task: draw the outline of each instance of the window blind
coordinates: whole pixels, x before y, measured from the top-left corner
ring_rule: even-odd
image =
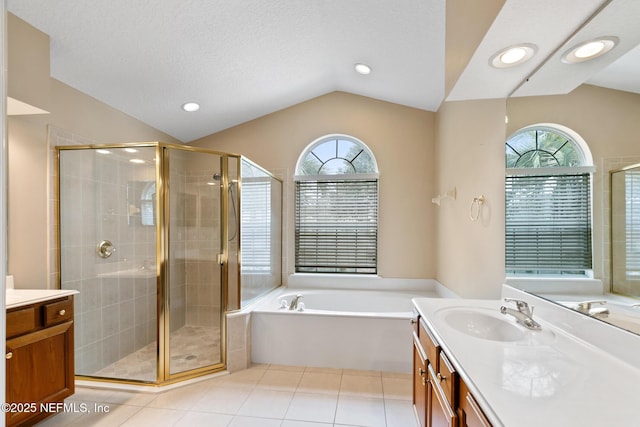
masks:
[[[591,204],[590,173],[561,175],[522,175],[506,177],[506,271],[512,273],[563,274],[580,274],[592,268],[591,219]]]
[[[243,273],[256,272],[267,272],[271,270],[271,189],[269,181],[251,181],[249,177],[242,185],[241,200],[241,268]]]
[[[295,264],[296,272],[376,274],[377,270],[377,227],[378,205],[378,180],[324,180],[322,181],[296,181],[295,233],[296,245]]]

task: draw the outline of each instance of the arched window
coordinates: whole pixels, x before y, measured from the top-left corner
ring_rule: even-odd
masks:
[[[372,152],[362,141],[348,135],[328,135],[313,142],[303,151],[296,166],[295,187],[295,272],[322,273],[377,274],[378,167]]]
[[[507,274],[552,275],[588,275],[592,269],[591,190],[592,158],[587,146],[580,136],[569,129],[556,125],[536,125],[519,130],[506,141],[506,179],[505,183],[506,203],[505,256]]]

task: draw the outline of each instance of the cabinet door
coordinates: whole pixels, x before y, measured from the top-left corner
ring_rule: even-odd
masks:
[[[466,385],[463,381],[460,381],[460,406],[459,411],[460,427],[490,427],[492,426],[484,414],[473,396],[468,389]]]
[[[439,380],[437,380],[436,375],[431,366],[429,365],[428,369],[429,375],[429,385],[428,389],[430,408],[430,427],[457,427],[457,416],[451,407],[441,386]]]
[[[35,403],[39,407],[40,402],[61,402],[74,392],[73,335],[73,321],[61,324],[8,340],[6,344],[6,396],[7,402],[21,403]],[[35,416],[33,413],[23,412],[21,413],[6,413],[6,425],[15,425]]]
[[[420,427],[426,427],[427,413],[427,387],[426,383],[427,377],[427,368],[425,358],[418,343],[414,341],[413,364],[414,369],[413,376],[413,400],[414,408]]]

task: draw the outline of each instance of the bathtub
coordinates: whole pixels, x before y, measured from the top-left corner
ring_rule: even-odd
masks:
[[[257,304],[251,311],[251,346],[252,362],[288,365],[369,370],[410,373],[412,369],[412,329],[409,321],[414,315],[411,299],[417,297],[441,297],[436,289],[429,291],[376,291],[331,289],[325,290],[283,288],[276,291]],[[304,310],[291,311],[284,307],[298,294],[304,295],[300,300],[304,305]]]

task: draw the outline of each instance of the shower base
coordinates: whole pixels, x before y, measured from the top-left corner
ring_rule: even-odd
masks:
[[[207,327],[186,325],[171,333],[170,342],[171,353],[170,358],[170,372],[174,374],[219,363],[221,362],[220,327]],[[157,378],[157,364],[156,360],[157,346],[156,341],[89,375],[91,376],[142,381],[155,382]]]

